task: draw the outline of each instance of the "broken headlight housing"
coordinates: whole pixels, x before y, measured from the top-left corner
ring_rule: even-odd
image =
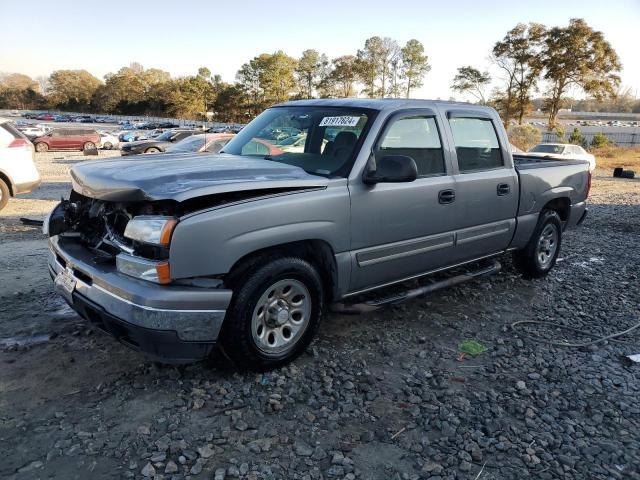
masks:
[[[162,246],[168,246],[174,229],[177,224],[177,219],[173,217],[169,217],[149,215],[143,215],[132,218],[127,224],[124,232],[124,236],[129,239],[140,242]]]

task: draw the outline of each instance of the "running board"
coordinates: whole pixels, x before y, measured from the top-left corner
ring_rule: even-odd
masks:
[[[498,273],[501,269],[501,265],[497,260],[493,260],[490,265],[479,269],[470,271],[447,279],[431,283],[425,286],[408,290],[398,294],[388,297],[355,304],[335,303],[329,307],[332,312],[344,314],[358,314],[370,312],[380,309],[384,306],[400,304],[415,298],[440,289],[453,286],[473,280],[479,277],[492,275]]]

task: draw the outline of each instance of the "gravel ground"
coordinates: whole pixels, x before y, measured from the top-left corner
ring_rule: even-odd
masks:
[[[94,332],[53,294],[45,265],[46,243],[37,228],[20,226],[18,216],[39,217],[69,190],[67,168],[82,157],[68,154],[50,154],[37,158],[46,183],[26,199],[14,199],[0,217],[0,305],[0,443],[3,447],[0,478],[37,478],[276,479],[605,479],[640,478],[640,367],[623,356],[640,352],[640,330],[613,342],[585,348],[557,347],[531,340],[531,335],[554,340],[583,341],[625,329],[640,321],[640,181],[611,179],[611,171],[598,171],[594,181],[589,217],[582,229],[565,234],[560,263],[545,280],[523,281],[505,259],[503,272],[497,276],[436,293],[407,304],[360,316],[327,315],[317,340],[293,365],[267,374],[238,373],[221,360],[180,368],[154,365],[107,337]],[[459,356],[458,344],[473,338],[488,348],[475,358]],[[510,325],[519,319],[552,322],[579,329],[575,331],[537,325],[513,330]],[[19,335],[38,335],[29,346],[2,346],[2,339]]]

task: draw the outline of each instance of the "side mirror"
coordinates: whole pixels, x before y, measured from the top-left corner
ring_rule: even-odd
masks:
[[[373,165],[369,164],[369,169],[365,174],[363,180],[365,184],[410,182],[415,181],[418,175],[416,163],[411,157],[400,155],[385,155],[375,166],[375,159],[372,155]]]

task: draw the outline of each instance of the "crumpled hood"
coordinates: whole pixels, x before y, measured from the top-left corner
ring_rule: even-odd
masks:
[[[272,189],[310,187],[326,187],[328,182],[327,178],[309,174],[301,168],[272,161],[225,154],[218,155],[198,153],[199,154],[169,154],[147,155],[131,159],[99,160],[79,163],[71,169],[73,190],[85,196],[106,201],[120,201],[169,200],[182,201],[206,195],[257,189]]]

